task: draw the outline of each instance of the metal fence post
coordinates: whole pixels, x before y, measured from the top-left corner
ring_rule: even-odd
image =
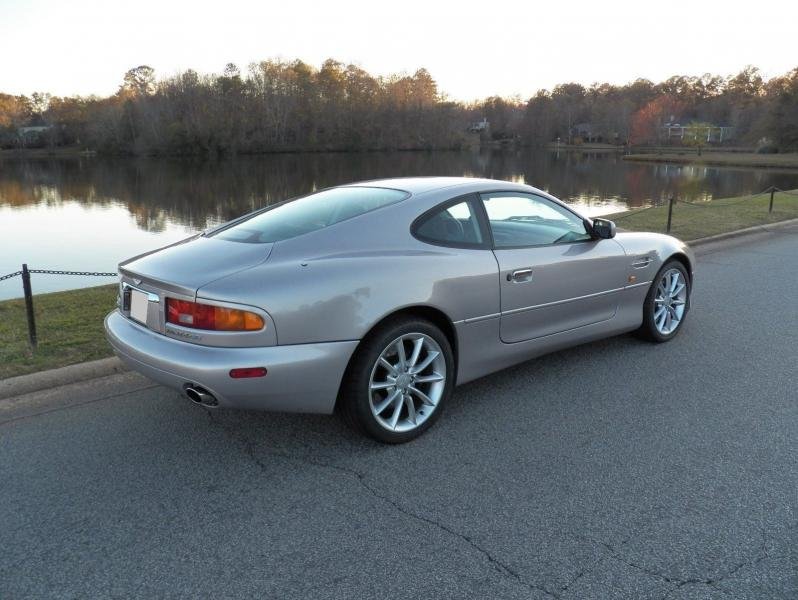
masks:
[[[32,293],[31,288],[30,275],[27,264],[23,264],[21,273],[24,293],[29,337],[29,340],[32,348],[36,348],[37,344],[37,338],[33,305]]]
[[[774,195],[776,190],[775,186],[771,186],[770,194],[769,209],[768,213],[772,213],[774,201]]]
[[[670,234],[672,222],[672,216],[674,201],[674,197],[672,194],[669,199],[668,211],[667,224],[666,232]]]

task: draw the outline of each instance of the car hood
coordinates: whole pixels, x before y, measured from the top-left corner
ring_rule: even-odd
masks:
[[[199,235],[169,246],[137,256],[120,263],[119,270],[124,278],[143,281],[164,290],[169,290],[187,295],[195,295],[198,288],[218,279],[252,267],[267,260],[273,247],[273,243],[243,243]]]

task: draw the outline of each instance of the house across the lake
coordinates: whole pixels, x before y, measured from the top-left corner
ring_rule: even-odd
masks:
[[[578,123],[572,127],[570,132],[572,138],[579,138],[584,142],[591,143],[601,141],[601,137],[596,128],[592,123],[586,122]]]
[[[684,125],[674,122],[668,122],[661,127],[660,135],[663,140],[670,141],[701,141],[705,143],[723,143],[734,138],[734,128],[729,126],[720,126],[707,123],[695,123]]]
[[[479,132],[488,130],[489,124],[487,118],[483,117],[482,121],[473,122],[469,127],[469,132]]]
[[[42,126],[27,126],[18,128],[17,132],[20,143],[23,147],[30,144],[40,143],[44,136],[52,129],[52,125],[44,125]]]
[[[582,122],[575,124],[569,131],[571,142],[577,144],[584,143],[601,143],[618,144],[622,136],[607,123]]]

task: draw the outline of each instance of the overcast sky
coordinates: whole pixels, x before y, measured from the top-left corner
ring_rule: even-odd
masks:
[[[753,2],[609,0],[584,2],[556,0],[544,2],[402,0],[398,2],[339,0],[316,2],[293,0],[249,2],[242,0],[189,1],[143,0],[0,0],[0,92],[22,94],[45,90],[57,95],[114,93],[127,69],[142,64],[153,66],[160,77],[190,68],[203,72],[220,72],[226,63],[235,62],[244,71],[249,63],[265,58],[301,59],[318,67],[328,57],[356,64],[377,75],[428,68],[442,91],[461,101],[496,95],[528,97],[536,91],[566,81],[623,83],[642,76],[657,82],[673,74],[734,73],[749,63],[760,67],[766,76],[780,75],[798,65],[795,37],[798,3],[794,0],[758,0]]]

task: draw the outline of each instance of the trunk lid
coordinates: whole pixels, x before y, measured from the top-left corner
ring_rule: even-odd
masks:
[[[186,296],[195,296],[198,288],[218,279],[252,267],[267,260],[273,247],[273,243],[246,243],[223,240],[213,237],[196,236],[169,246],[134,257],[119,264],[119,270],[124,281],[130,281],[139,285],[144,283],[147,288],[174,292]]]

